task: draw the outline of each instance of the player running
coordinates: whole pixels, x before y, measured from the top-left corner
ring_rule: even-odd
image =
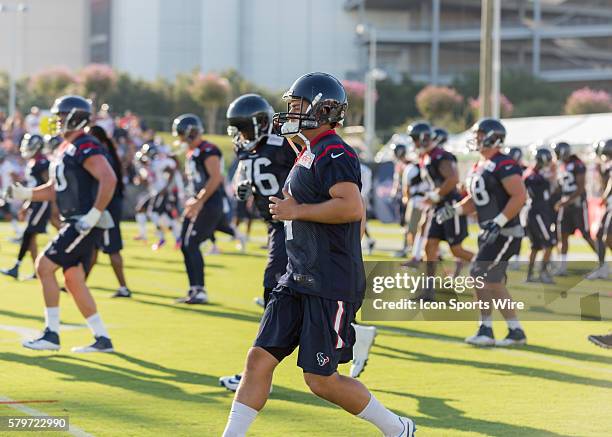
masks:
[[[571,146],[565,142],[558,142],[551,145],[558,161],[558,181],[561,191],[561,199],[556,203],[554,209],[558,212],[557,223],[557,230],[561,235],[560,262],[558,270],[553,274],[563,276],[567,275],[567,255],[569,247],[569,236],[578,229],[586,241],[596,254],[597,249],[589,231],[588,208],[586,192],[586,166],[580,158],[571,152]]]
[[[50,201],[38,202],[25,202],[22,208],[26,213],[27,226],[23,232],[17,259],[13,267],[9,269],[3,269],[0,272],[8,276],[18,279],[19,273],[19,268],[24,258],[29,250],[33,262],[35,263],[38,253],[36,238],[39,233],[46,233],[46,229],[51,213]],[[27,161],[25,171],[25,178],[27,187],[32,188],[46,184],[49,178],[49,161],[43,153],[44,143],[44,139],[39,135],[25,134],[20,145],[20,152],[23,159]],[[37,277],[34,273],[33,278]]]
[[[334,128],[343,122],[347,101],[345,90],[337,79],[325,73],[310,73],[298,78],[284,96],[289,111],[276,114],[283,135],[293,139],[303,147],[288,177],[283,191],[284,199],[271,197],[270,211],[273,219],[284,221],[288,262],[286,271],[270,296],[254,346],[249,350],[242,379],[234,400],[223,437],[244,437],[256,416],[266,403],[275,367],[299,346],[298,365],[304,372],[304,379],[313,393],[374,424],[387,436],[414,436],[415,424],[411,419],[398,416],[381,405],[365,386],[355,379],[338,375],[337,364],[350,360],[355,335],[351,324],[364,296],[365,280],[361,249],[361,225],[364,219],[364,210],[360,192],[360,168],[356,153],[335,133]]]
[[[200,244],[211,237],[216,229],[223,220],[223,176],[221,171],[222,163],[222,154],[217,146],[201,138],[204,128],[200,118],[193,114],[184,114],[174,119],[172,134],[185,144],[187,151],[185,164],[190,196],[185,202],[184,217],[181,232],[181,250],[183,254],[190,287],[186,297],[177,299],[177,303],[198,304],[208,304],[208,295],[204,282],[204,259],[200,250]]]
[[[508,324],[509,332],[505,339],[496,343],[492,326],[492,299],[512,299],[505,285],[508,260],[518,252],[523,234],[518,215],[527,198],[526,191],[521,175],[522,171],[516,162],[508,156],[501,153],[507,131],[498,119],[486,118],[477,122],[472,128],[474,137],[470,145],[481,153],[481,159],[474,166],[468,177],[468,196],[458,203],[454,208],[448,205],[439,210],[436,218],[440,222],[448,221],[457,215],[464,215],[476,213],[481,230],[478,239],[478,252],[471,269],[471,276],[484,278],[484,287],[475,289],[478,300],[489,304],[482,306],[479,331],[473,336],[466,338],[467,343],[479,346],[508,346],[526,343],[526,336],[513,308],[499,309]]]
[[[546,148],[538,148],[535,153],[535,164],[529,168],[524,176],[524,181],[529,198],[527,205],[528,210],[526,227],[528,236],[531,242],[531,249],[526,282],[540,282],[550,284],[554,283],[549,270],[549,266],[552,250],[557,243],[555,224],[555,216],[552,202],[551,169],[553,158],[552,153]],[[544,250],[539,276],[535,277],[533,273],[537,255],[540,250]]]
[[[439,255],[439,249],[440,241],[446,241],[457,260],[456,275],[460,271],[463,262],[470,263],[474,256],[472,252],[462,247],[462,242],[467,236],[467,218],[457,215],[451,220],[441,223],[436,222],[436,213],[442,208],[453,205],[462,199],[456,187],[459,182],[456,156],[432,142],[433,135],[431,127],[428,123],[420,122],[409,125],[406,133],[412,138],[416,148],[421,156],[420,160],[421,176],[428,183],[431,188],[425,195],[425,203],[430,206],[426,216],[425,249],[425,256],[427,273],[427,277],[435,277],[436,265]],[[434,300],[434,291],[431,284],[426,284],[419,298],[425,300]]]
[[[116,177],[100,143],[93,137],[84,133],[92,114],[90,102],[79,96],[70,95],[56,99],[50,111],[57,116],[57,126],[65,140],[56,151],[51,167],[51,180],[45,184],[35,188],[12,185],[8,195],[15,199],[41,202],[56,199],[64,224],[59,233],[47,246],[44,253],[38,257],[36,271],[42,285],[45,304],[45,330],[40,338],[23,342],[24,347],[37,350],[60,350],[59,329],[60,325],[59,308],[60,288],[54,274],[59,268],[63,270],[65,285],[94,335],[95,341],[89,346],[73,348],[72,352],[113,352],[113,346],[105,326],[98,313],[94,299],[85,282],[85,267],[89,265],[95,246],[105,230],[113,227],[111,215],[105,211],[113,196],[116,184]]]

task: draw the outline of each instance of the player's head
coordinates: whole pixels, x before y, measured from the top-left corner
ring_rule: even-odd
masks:
[[[549,168],[552,164],[553,160],[553,156],[551,152],[548,148],[542,147],[535,150],[534,156],[536,168],[541,169],[545,169]]]
[[[39,135],[26,133],[23,138],[20,145],[20,153],[23,159],[29,159],[33,157],[40,152],[41,152],[45,144],[43,137]]]
[[[146,143],[141,146],[139,153],[140,152],[141,153],[140,157],[140,161],[145,162],[151,161],[152,160],[156,158],[159,153],[159,149],[158,148],[155,144],[151,143]]]
[[[449,135],[447,130],[444,129],[439,127],[435,127],[434,129],[433,127],[433,134],[432,141],[436,147],[443,147],[446,143],[448,140]]]
[[[92,107],[90,101],[78,95],[66,95],[56,99],[51,108],[51,112],[56,118],[56,130],[63,135],[83,129],[89,124],[92,114]]]
[[[554,152],[557,159],[561,161],[566,161],[571,155],[571,149],[570,145],[566,142],[561,141],[561,142],[552,143],[550,146]]]
[[[184,142],[190,145],[199,140],[204,131],[203,123],[197,115],[193,114],[182,114],[174,119],[172,127],[172,136],[179,138],[180,142]]]
[[[471,149],[482,152],[486,150],[497,149],[503,146],[506,135],[506,130],[502,123],[498,119],[490,118],[483,118],[478,121],[472,126],[471,131],[473,136],[468,143]]]
[[[597,155],[601,160],[606,161],[612,161],[612,139],[607,140],[602,140],[597,143],[598,144],[596,150]]]
[[[44,136],[44,140],[45,144],[43,151],[46,154],[52,154],[59,146],[62,142],[62,138],[58,135],[53,136],[53,135],[48,134]]]
[[[245,94],[234,100],[229,106],[226,115],[228,123],[228,127],[227,132],[230,137],[237,150],[250,151],[254,150],[260,142],[270,134],[272,129],[272,123],[274,112],[270,104],[261,96],[257,94]]]
[[[390,149],[394,152],[394,157],[398,160],[403,160],[405,159],[407,154],[408,148],[405,144],[401,143],[393,143],[390,145]]]
[[[522,159],[523,155],[522,149],[519,147],[513,146],[515,147],[510,147],[506,148],[505,153],[507,155],[511,158],[518,163],[520,163]]]
[[[425,122],[418,122],[409,125],[407,129],[407,133],[412,139],[417,150],[421,152],[430,150],[432,148],[436,146],[432,141],[433,134],[431,126]]]
[[[279,125],[281,135],[291,138],[297,135],[304,140],[308,141],[304,133],[306,131],[318,129],[327,125],[332,128],[343,123],[345,114],[348,104],[346,92],[340,81],[330,74],[319,72],[314,72],[303,75],[294,82],[288,91],[283,94],[283,99],[287,104],[287,112],[279,112],[274,115],[275,122]]]

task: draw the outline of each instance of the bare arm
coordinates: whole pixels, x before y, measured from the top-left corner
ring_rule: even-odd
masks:
[[[55,199],[55,194],[54,181],[52,177],[48,182],[37,187],[32,190],[32,201],[37,202],[47,201],[51,201]]]
[[[351,182],[339,182],[331,187],[329,191],[331,199],[317,204],[298,204],[292,196],[285,192],[285,198],[281,199],[274,197],[270,197],[270,211],[274,219],[281,220],[296,220],[309,221],[321,223],[334,224],[350,223],[363,220],[364,212],[363,200],[357,185]]]
[[[460,208],[461,212],[461,215],[470,215],[476,212],[475,204],[474,203],[471,195],[468,195],[459,202],[457,204],[456,208]]]
[[[442,197],[448,194],[454,190],[459,182],[459,177],[457,169],[456,164],[452,161],[446,159],[440,162],[439,170],[441,174],[444,178],[444,182],[436,190],[439,196]]]
[[[117,181],[115,174],[107,159],[101,155],[95,155],[88,158],[83,162],[83,166],[98,182],[98,189],[96,199],[93,207],[99,211],[104,211],[110,202],[113,196]]]

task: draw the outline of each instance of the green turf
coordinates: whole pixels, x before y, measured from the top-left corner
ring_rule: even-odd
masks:
[[[237,253],[233,244],[220,237],[223,254],[207,257],[207,282],[212,303],[207,306],[189,307],[173,305],[172,299],[183,294],[187,284],[180,253],[168,247],[155,254],[146,246],[131,240],[136,227],[129,223],[124,226],[126,275],[135,297],[130,300],[114,300],[109,297],[117,286],[107,261],[103,256],[90,281],[102,315],[109,327],[118,352],[114,354],[81,356],[69,353],[70,347],[90,342],[90,335],[70,298],[62,296],[62,322],[75,325],[63,332],[61,353],[34,352],[20,347],[21,335],[7,329],[18,327],[39,330],[43,324],[43,302],[37,282],[16,282],[0,276],[0,395],[16,400],[50,400],[58,402],[29,405],[50,415],[68,415],[72,423],[90,434],[102,436],[220,436],[233,396],[217,385],[217,377],[238,372],[257,330],[260,311],[251,300],[260,293],[265,254],[259,247],[264,241],[263,226],[257,225],[246,255]],[[599,322],[525,322],[530,345],[519,350],[476,349],[463,344],[462,339],[476,329],[473,322],[395,322],[378,324],[379,331],[369,364],[361,379],[391,409],[416,418],[420,436],[607,436],[612,428],[612,354],[597,348],[586,341],[587,334],[608,332],[610,324]],[[267,405],[252,427],[251,436],[378,436],[374,427],[309,394],[293,356],[280,365],[274,380],[274,391]],[[6,241],[9,226],[1,225],[0,266],[10,266],[18,247]],[[399,238],[393,227],[379,228],[378,237]],[[0,405],[0,415],[21,414],[5,405]],[[30,273],[30,260],[25,261],[22,274]],[[496,323],[497,335],[502,335],[504,326]]]

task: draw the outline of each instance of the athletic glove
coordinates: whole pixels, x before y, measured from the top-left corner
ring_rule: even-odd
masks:
[[[252,185],[250,181],[246,180],[240,182],[237,187],[236,190],[236,198],[241,201],[245,201],[249,198],[252,193]]]
[[[482,228],[482,232],[479,238],[483,245],[487,245],[491,244],[495,242],[499,236],[502,228],[497,222],[491,221]]]
[[[457,213],[456,209],[451,205],[449,204],[445,204],[444,206],[437,211],[435,216],[437,224],[441,224],[448,220],[454,218]]]
[[[4,196],[6,200],[32,200],[32,188],[29,188],[20,184],[14,183],[8,187]]]
[[[77,231],[82,234],[84,233],[88,233],[92,228],[96,226],[102,215],[102,212],[95,208],[91,208],[88,213],[83,216],[76,222],[75,226]]]

